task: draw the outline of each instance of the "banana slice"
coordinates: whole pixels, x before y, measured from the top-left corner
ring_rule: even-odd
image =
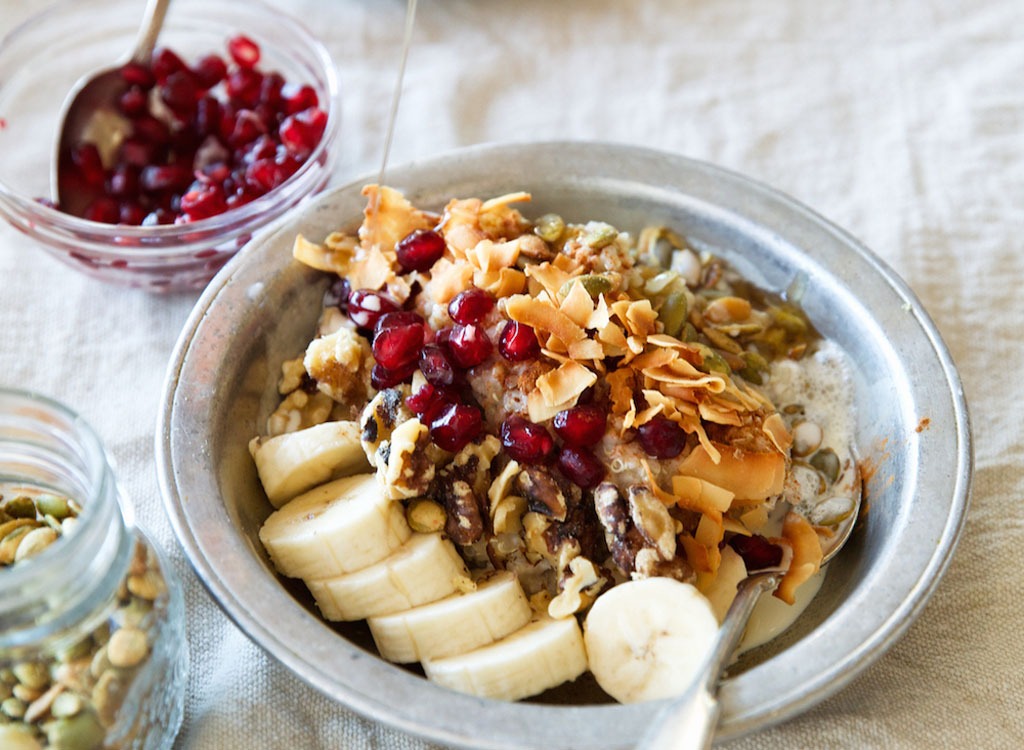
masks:
[[[380,562],[353,573],[329,579],[307,580],[307,585],[325,619],[333,621],[356,620],[403,611],[444,598],[472,584],[466,567],[451,541],[437,533],[427,534],[415,534],[400,548]]]
[[[384,499],[375,474],[363,474],[336,480],[316,488],[296,498],[269,516],[258,534],[278,571],[286,576],[310,580],[335,577],[364,568],[380,561],[408,540],[412,532],[406,520],[401,504]]]
[[[360,441],[360,427],[355,421],[336,421],[323,423],[298,431],[267,438],[254,438],[249,445],[262,484],[269,500],[276,509],[298,495],[331,479],[369,471],[370,467]]]
[[[710,650],[718,632],[718,622],[707,599],[692,585],[663,576],[625,582],[611,589],[598,598],[590,610],[584,623],[584,640],[591,670],[598,683],[607,693],[620,702],[629,703],[663,698],[679,694],[689,686]]]
[[[531,609],[517,578],[512,573],[502,572],[480,583],[475,591],[456,595],[402,612],[368,619],[370,629],[381,656],[393,662],[406,663],[446,657],[467,652],[493,642],[524,626],[531,618]]]
[[[502,639],[467,653],[440,659],[428,659],[422,664],[429,680],[454,690],[482,697],[513,701],[535,695],[566,682],[574,680],[587,670],[588,662],[580,627],[574,617],[556,619],[545,616],[537,619]]]

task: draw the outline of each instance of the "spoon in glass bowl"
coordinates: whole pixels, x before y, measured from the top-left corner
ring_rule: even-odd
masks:
[[[689,689],[662,710],[637,746],[637,750],[705,750],[711,746],[720,711],[720,707],[716,696],[722,674],[742,638],[751,615],[761,595],[775,589],[782,579],[786,569],[772,568],[755,571],[737,585],[737,593],[723,621],[712,649]],[[851,489],[852,510],[839,521],[833,534],[823,545],[822,566],[832,560],[849,539],[860,515],[863,493],[862,481],[858,473]]]
[[[103,193],[103,180],[84,178],[91,170],[78,168],[73,161],[76,147],[87,142],[95,144],[103,163],[109,165],[117,148],[128,133],[131,122],[120,113],[118,106],[119,98],[128,89],[128,83],[122,73],[124,66],[131,63],[148,65],[171,0],[149,0],[135,44],[126,60],[112,67],[86,76],[78,81],[64,102],[51,168],[51,197],[63,211],[82,217],[91,203]]]

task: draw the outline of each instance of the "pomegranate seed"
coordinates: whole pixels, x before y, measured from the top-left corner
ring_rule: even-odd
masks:
[[[156,83],[162,84],[172,74],[186,69],[186,65],[177,54],[167,48],[160,48],[154,53],[152,63],[152,70]]]
[[[420,422],[429,426],[447,406],[458,401],[448,389],[426,383],[406,399],[406,405],[420,418]]]
[[[167,165],[163,166],[145,166],[140,173],[140,184],[143,189],[149,191],[159,191],[179,189],[183,189],[191,183],[193,176],[191,169],[182,165]]]
[[[207,96],[200,99],[197,104],[194,120],[194,126],[197,133],[204,136],[217,135],[220,131],[220,124],[222,116],[222,108],[220,102],[212,96]]]
[[[204,89],[210,89],[222,81],[227,76],[227,65],[219,55],[211,54],[203,57],[195,64],[192,70],[194,76],[198,84]]]
[[[146,112],[148,105],[148,93],[136,85],[126,90],[120,97],[118,101],[118,106],[121,112],[129,118],[133,118],[141,115]]]
[[[424,340],[424,332],[422,324],[396,322],[393,327],[378,328],[373,340],[372,349],[375,358],[379,364],[390,370],[398,370],[418,361]],[[383,316],[379,319],[378,326],[393,315],[398,316],[406,315],[408,313],[398,312]]]
[[[590,452],[585,449],[569,446],[563,446],[558,457],[558,465],[564,475],[574,483],[583,489],[592,489],[600,483],[606,474],[605,466]]]
[[[130,165],[141,168],[151,164],[156,160],[159,149],[158,145],[133,136],[125,139],[118,148],[118,159],[119,163]]]
[[[351,292],[348,299],[348,314],[350,319],[359,327],[372,330],[381,316],[387,313],[399,311],[400,306],[394,299],[384,293],[367,289],[359,289]]]
[[[597,404],[578,405],[578,406],[561,411],[554,416],[553,426],[557,434],[569,445],[580,447],[586,447],[594,445],[600,441],[605,434],[607,417],[606,410]]]
[[[444,239],[440,234],[431,230],[418,229],[410,233],[396,244],[395,249],[398,261],[404,271],[427,271],[443,256],[446,246]]]
[[[226,200],[222,189],[216,185],[207,185],[196,189],[192,189],[182,195],[180,208],[184,212],[188,213],[192,219],[202,219],[222,213],[227,209]]]
[[[72,149],[71,154],[71,161],[76,167],[81,177],[88,183],[92,185],[103,185],[105,174],[100,154],[96,146],[91,143],[82,143]]]
[[[274,160],[277,155],[277,145],[273,138],[268,135],[263,134],[245,146],[238,154],[241,158],[241,162],[245,164],[251,164],[259,160]]]
[[[243,146],[253,141],[266,132],[266,126],[254,112],[248,109],[241,109],[236,114],[233,128],[228,138],[229,144],[234,147]]]
[[[113,199],[103,196],[95,199],[88,205],[83,214],[83,218],[87,220],[103,223],[113,224],[118,222],[120,217],[120,210],[118,205]]]
[[[494,308],[495,300],[492,295],[481,289],[471,288],[459,293],[448,305],[449,316],[456,322],[465,325],[477,323]]]
[[[378,319],[374,327],[375,335],[385,330],[395,328],[409,326],[424,326],[425,322],[419,314],[413,311],[398,310],[400,311],[390,312],[383,315]]]
[[[444,386],[451,385],[455,379],[455,372],[451,362],[442,347],[436,344],[429,344],[421,350],[419,369],[428,382],[436,386]]]
[[[243,35],[238,35],[228,41],[228,50],[231,57],[240,67],[250,69],[256,65],[260,58],[260,48],[254,41]]]
[[[283,102],[283,96],[282,92],[285,82],[284,78],[276,71],[266,74],[261,84],[259,95],[259,103],[268,107],[270,113],[275,113],[280,109]]]
[[[334,306],[338,307],[342,312],[346,312],[348,307],[348,299],[351,292],[351,285],[347,278],[341,277],[337,277],[331,284],[325,294],[323,304],[325,307]]]
[[[251,69],[237,69],[229,74],[226,83],[226,91],[232,103],[244,107],[254,107],[258,102],[263,75]]]
[[[111,195],[124,198],[133,196],[138,193],[139,185],[139,171],[137,167],[129,164],[119,164],[114,168],[109,179],[108,190]]]
[[[180,70],[169,75],[159,90],[160,98],[175,115],[182,119],[191,118],[194,114],[200,93],[192,76],[188,70]]]
[[[493,349],[493,345],[482,328],[475,324],[467,325],[458,324],[453,326],[448,346],[452,358],[458,366],[467,369],[480,364],[489,357]]]
[[[413,364],[402,368],[398,370],[389,370],[379,364],[375,364],[371,370],[371,385],[378,390],[382,390],[393,387],[410,380],[416,369],[414,362]]]
[[[123,224],[136,226],[141,225],[146,216],[146,211],[140,204],[133,202],[122,202],[119,207],[118,223]]]
[[[142,222],[141,226],[154,226],[170,224],[174,222],[174,214],[167,210],[162,208],[158,208],[147,215]]]
[[[133,135],[145,141],[158,145],[167,145],[171,139],[170,131],[167,125],[151,115],[145,115],[138,118],[133,122],[132,131]]]
[[[656,458],[663,459],[675,458],[685,449],[687,436],[685,432],[678,424],[664,416],[658,415],[638,428],[638,435],[641,445],[646,453]]]
[[[472,441],[481,433],[483,425],[482,413],[478,407],[465,404],[448,404],[430,424],[430,433],[433,440],[439,447],[452,452],[456,452]]]
[[[135,62],[129,62],[121,68],[120,73],[122,78],[131,86],[137,86],[143,89],[147,89],[152,88],[156,80],[153,71],[145,65]]]
[[[326,127],[327,119],[326,113],[317,108],[311,108],[288,116],[282,121],[279,132],[281,141],[291,153],[304,157],[314,150],[319,143]]]
[[[306,109],[318,107],[319,103],[319,99],[315,90],[310,85],[303,85],[297,88],[293,86],[286,85],[282,91],[284,99],[284,112],[287,114],[293,114]]]
[[[529,421],[521,416],[514,415],[505,419],[500,428],[500,436],[503,446],[508,454],[515,460],[521,463],[534,464],[546,462],[552,457],[555,447],[554,441],[544,426]]]
[[[504,327],[499,338],[499,350],[503,357],[511,361],[522,361],[535,358],[540,354],[541,349],[534,330],[530,326],[514,321],[509,321]]]
[[[783,552],[781,547],[769,541],[764,537],[760,535],[745,536],[737,533],[729,539],[728,543],[740,556],[744,560],[747,570],[751,571],[779,566],[782,560]]]
[[[286,169],[272,159],[260,159],[247,166],[245,173],[245,181],[249,184],[260,189],[264,192],[268,192],[285,181],[288,176]]]

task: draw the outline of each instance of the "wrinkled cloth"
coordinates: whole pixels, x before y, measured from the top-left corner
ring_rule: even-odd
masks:
[[[971,411],[976,460],[973,501],[961,543],[939,588],[906,634],[847,687],[798,718],[729,743],[728,748],[1024,748],[1024,657],[1019,646],[1024,607],[1019,574],[1024,568],[1024,399],[1020,398],[1024,348],[1017,345],[1024,300],[1024,4],[1002,0],[864,0],[860,2],[701,0],[490,2],[486,0],[423,0],[420,7],[390,161],[395,164],[482,142],[566,139],[613,141],[651,146],[719,164],[781,189],[853,233],[905,279],[931,315],[960,370]],[[175,539],[160,500],[154,461],[154,434],[166,363],[197,294],[155,296],[90,280],[33,248],[29,241],[4,224],[0,228],[0,382],[50,393],[81,412],[105,440],[140,523],[168,552],[186,587],[191,664],[185,719],[175,748],[326,748],[416,750],[435,746],[358,716],[310,689],[249,641],[224,615],[192,572]],[[343,92],[343,132],[334,184],[377,170],[400,51],[405,4],[395,0],[276,0],[321,35],[338,64]],[[0,0],[0,32],[6,33],[38,4]]]

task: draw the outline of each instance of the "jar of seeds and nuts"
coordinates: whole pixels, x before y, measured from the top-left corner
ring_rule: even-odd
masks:
[[[50,399],[21,391],[0,389],[0,748],[7,750],[169,749],[182,720],[187,664],[183,598],[177,581],[158,549],[128,520],[107,455],[95,432],[78,415]]]

